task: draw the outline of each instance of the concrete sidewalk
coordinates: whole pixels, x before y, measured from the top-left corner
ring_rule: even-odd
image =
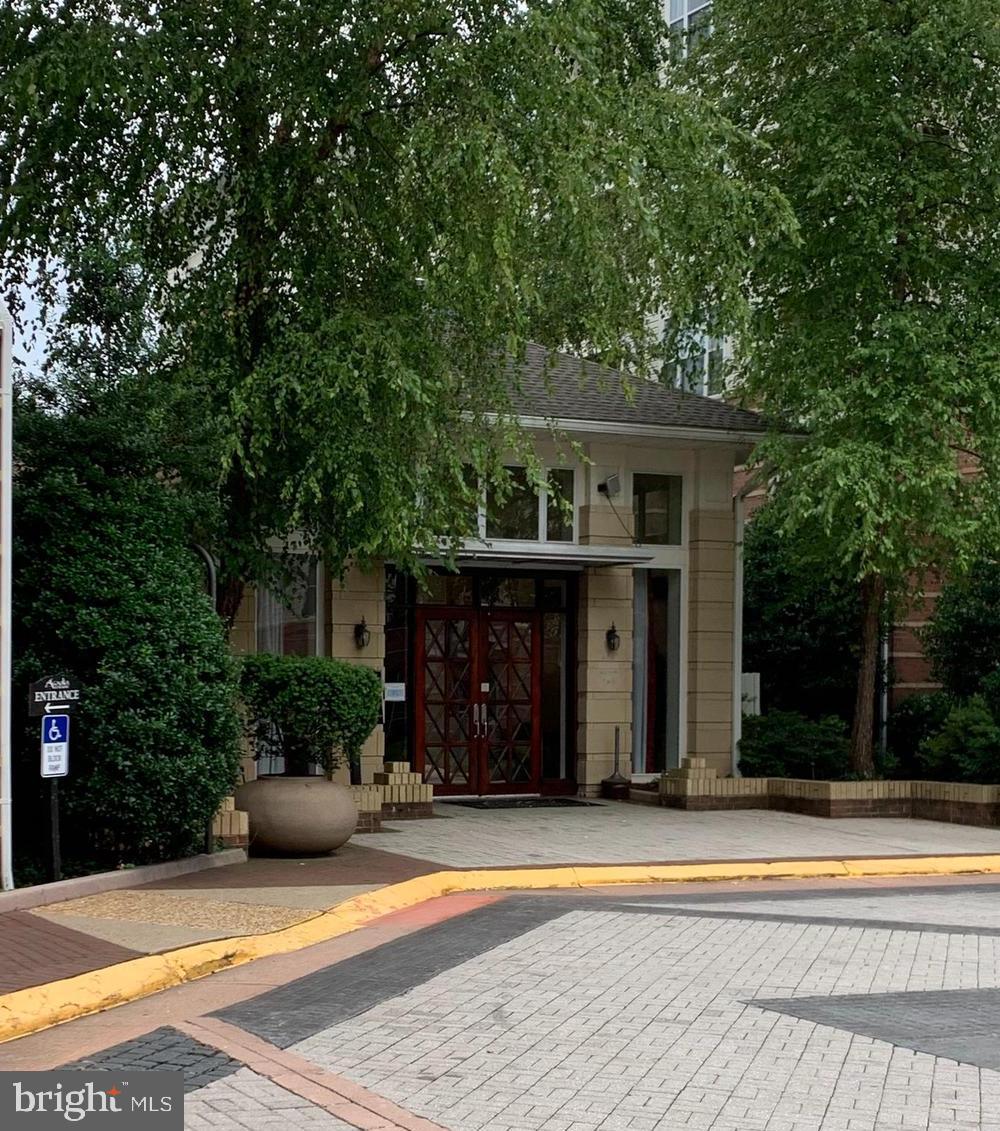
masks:
[[[617,803],[555,809],[476,810],[448,802],[434,806],[437,819],[387,824],[383,833],[359,836],[333,856],[308,859],[254,858],[249,862],[0,916],[0,946],[5,956],[0,991],[7,992],[102,968],[131,958],[210,940],[267,933],[300,923],[352,897],[444,869],[534,868],[578,864],[604,865],[796,859],[800,860],[1000,853],[1000,831],[905,819],[822,819],[762,811],[696,813]]]

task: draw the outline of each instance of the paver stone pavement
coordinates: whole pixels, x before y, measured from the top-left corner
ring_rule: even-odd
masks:
[[[185,1128],[254,1131],[307,1128],[397,1131],[756,1131],[956,1131],[975,1128],[1000,1131],[1000,876],[678,885],[447,897],[391,917],[335,942],[243,969],[239,969],[0,1047],[0,1068],[62,1065],[82,1070],[174,1069],[185,1074]]]
[[[332,856],[311,859],[251,858],[248,862],[185,875],[147,885],[0,916],[0,950],[5,954],[0,989],[9,991],[108,966],[139,954],[154,953],[205,940],[268,932],[301,921],[358,894],[431,872],[451,869],[596,864],[989,853],[1000,850],[1000,831],[905,819],[821,819],[764,811],[694,813],[617,802],[558,809],[476,810],[438,802],[433,820],[387,823],[383,833],[359,836]]]

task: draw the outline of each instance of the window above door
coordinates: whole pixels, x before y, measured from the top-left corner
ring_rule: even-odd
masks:
[[[545,469],[545,488],[539,492],[531,480],[527,468],[519,466],[507,467],[511,480],[511,491],[501,500],[488,491],[481,516],[480,531],[487,540],[572,543],[576,538],[576,524],[575,473],[573,468],[559,467]]]

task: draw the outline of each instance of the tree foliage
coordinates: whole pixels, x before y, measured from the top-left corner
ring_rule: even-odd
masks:
[[[933,666],[934,675],[952,695],[962,698],[980,693],[986,678],[1000,670],[1000,564],[989,556],[976,561],[966,574],[946,581],[936,602],[933,616],[923,633],[926,653]]]
[[[789,200],[799,225],[800,241],[768,244],[754,264],[751,283],[757,314],[742,341],[740,375],[746,396],[791,427],[792,434],[775,432],[758,453],[780,476],[794,516],[823,530],[816,554],[834,556],[862,580],[865,634],[853,751],[859,771],[870,771],[878,607],[884,596],[904,593],[928,562],[943,561],[956,568],[970,555],[977,527],[996,532],[1000,449],[1000,303],[1000,118],[1000,26],[991,0],[854,0],[846,5],[817,0],[715,0],[713,34],[691,59],[695,80],[736,124],[768,145],[742,150],[736,167],[761,191],[778,190]],[[963,460],[978,474],[959,473]]]
[[[159,7],[129,0],[13,0],[0,11],[0,256],[5,290],[12,291],[39,269],[50,294],[59,263],[78,263],[85,249],[123,243],[144,272],[149,322],[163,335],[163,363],[184,397],[197,396],[202,418],[214,424],[223,521],[217,541],[227,582],[258,574],[272,538],[296,532],[332,566],[388,554],[405,564],[465,530],[476,478],[502,479],[502,455],[519,441],[511,418],[507,362],[529,338],[645,369],[658,354],[646,315],[666,305],[681,318],[705,306],[737,315],[749,260],[788,218],[771,188],[750,192],[732,173],[745,141],[699,99],[660,82],[667,50],[656,0],[523,0],[455,5],[426,0],[331,3],[319,0],[183,0]]]
[[[797,711],[815,720],[828,714],[851,720],[856,679],[860,606],[858,586],[853,576],[832,560],[817,566],[807,541],[794,530],[787,531],[781,501],[776,499],[758,510],[746,525],[744,540],[744,605],[743,628],[744,669],[759,672],[764,710]]]
[[[47,674],[68,674],[84,686],[79,713],[73,717],[70,774],[61,783],[64,853],[72,861],[106,867],[174,858],[199,847],[207,824],[235,783],[239,755],[235,673],[220,622],[204,592],[197,562],[184,543],[191,519],[182,500],[156,479],[147,433],[129,427],[132,406],[110,394],[83,411],[46,412],[26,398],[18,405],[14,611],[15,709],[23,713],[27,683]],[[38,820],[38,722],[19,715],[17,725],[18,745],[15,784],[18,850],[37,850],[46,824]]]

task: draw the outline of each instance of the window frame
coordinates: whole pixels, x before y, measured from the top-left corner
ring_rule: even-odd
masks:
[[[291,555],[303,557],[307,562],[314,561],[316,572],[315,580],[314,647],[310,655],[321,657],[326,655],[326,573],[322,559],[303,550],[291,551]],[[256,585],[254,589],[254,641],[256,654],[266,653],[268,649],[262,649],[260,645],[261,617],[260,605],[263,594],[268,593],[274,597],[275,601],[288,611],[283,599],[263,585]],[[276,655],[295,655],[282,651]]]
[[[637,466],[629,470],[627,484],[628,489],[629,511],[634,525],[633,536],[636,545],[653,548],[661,555],[665,551],[688,550],[688,500],[689,478],[683,471]],[[676,542],[643,542],[639,540],[634,506],[636,476],[653,476],[663,478],[671,478],[680,480],[680,540]]]
[[[581,477],[579,464],[544,462],[540,464],[546,486],[536,494],[537,508],[536,538],[511,538],[487,534],[487,492],[483,490],[478,515],[478,533],[481,540],[490,544],[499,543],[514,543],[526,546],[551,545],[577,545],[579,541],[579,522]],[[548,539],[548,511],[551,492],[548,487],[549,476],[552,471],[569,471],[573,478],[572,497],[570,501],[572,510],[570,539]],[[526,469],[528,465],[520,463],[510,463],[504,465],[507,470]]]

